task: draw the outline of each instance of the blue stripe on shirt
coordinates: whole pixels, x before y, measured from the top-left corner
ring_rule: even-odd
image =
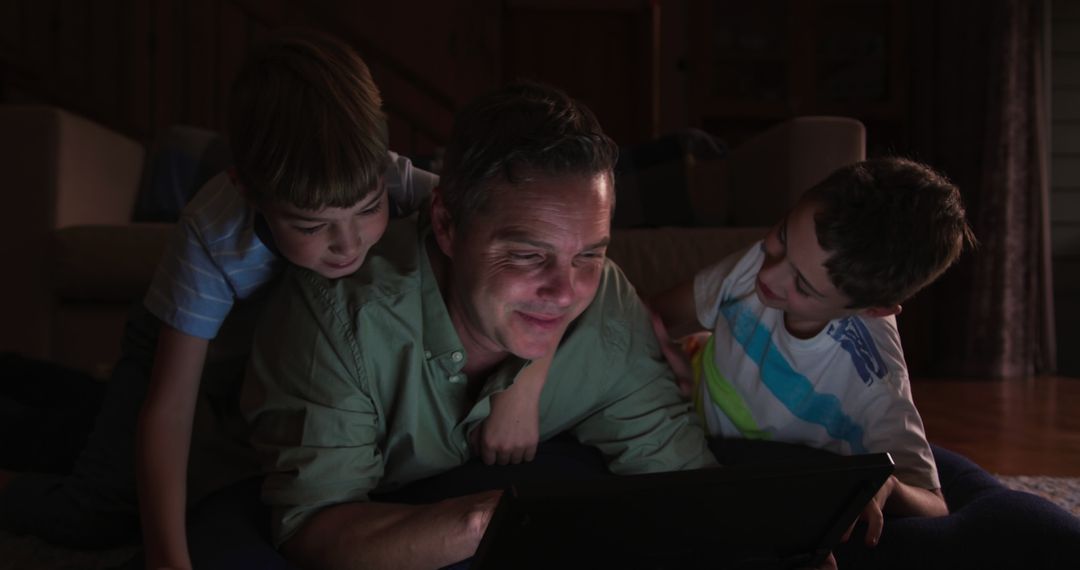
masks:
[[[748,358],[758,363],[762,381],[778,400],[795,416],[806,422],[822,426],[832,438],[847,442],[853,453],[867,453],[863,443],[863,429],[843,412],[839,399],[833,395],[816,393],[810,380],[793,369],[774,344],[769,330],[757,326],[759,322],[753,310],[742,300],[721,307],[721,312],[727,320],[733,337],[743,346]]]

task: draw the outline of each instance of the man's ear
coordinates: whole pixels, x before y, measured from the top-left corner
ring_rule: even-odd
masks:
[[[454,225],[450,213],[447,209],[443,200],[442,195],[441,188],[437,187],[432,190],[432,198],[430,204],[430,215],[433,233],[438,246],[445,256],[452,259],[453,244],[455,236]]]
[[[880,306],[866,308],[861,311],[864,315],[874,318],[881,318],[895,315],[899,315],[902,311],[902,307],[899,303],[894,305]]]

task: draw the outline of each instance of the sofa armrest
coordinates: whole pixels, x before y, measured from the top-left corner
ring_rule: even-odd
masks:
[[[54,232],[50,254],[50,291],[52,303],[52,333],[48,357],[55,362],[106,379],[120,355],[124,328],[130,309],[144,297],[159,260],[174,230],[174,224],[132,223],[121,225],[92,225],[67,227]]]
[[[20,352],[32,357],[47,358],[51,356],[54,305],[49,281],[52,270],[49,249],[54,229],[82,224],[126,223],[130,220],[143,162],[144,148],[136,141],[58,108],[41,106],[0,105],[0,170],[5,176],[4,196],[6,203],[0,214],[0,225],[4,233],[0,238],[0,256],[14,277],[0,281],[0,306],[7,324],[0,328],[0,349]]]
[[[58,108],[42,106],[0,105],[0,160],[11,191],[21,195],[31,194],[44,199],[37,203],[48,208],[47,222],[52,229],[84,224],[118,224],[130,221],[141,174],[145,151],[142,144],[93,122]]]
[[[753,137],[731,151],[727,159],[730,171],[730,184],[728,195],[731,225],[740,226],[761,226],[776,223],[797,200],[802,193],[822,180],[835,169],[865,159],[865,128],[858,120],[840,117],[806,116],[788,120]]]
[[[128,304],[141,299],[145,294],[168,241],[173,234],[175,225],[166,223],[132,223],[123,225],[93,225],[68,227],[55,232],[52,251],[52,291],[58,301],[110,302]]]

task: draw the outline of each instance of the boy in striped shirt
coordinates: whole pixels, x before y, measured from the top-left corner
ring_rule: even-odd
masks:
[[[863,512],[868,525],[866,544],[876,544],[883,525],[883,511],[899,515],[942,516],[948,513],[921,419],[913,403],[895,315],[901,313],[900,303],[940,276],[973,241],[957,188],[929,167],[905,159],[887,158],[864,161],[839,170],[808,191],[763,240],[699,272],[695,279],[658,296],[651,304],[672,338],[702,330],[713,331],[680,376],[685,391],[690,391],[711,435],[727,438],[763,439],[809,446],[843,454],[890,452],[898,468]]]

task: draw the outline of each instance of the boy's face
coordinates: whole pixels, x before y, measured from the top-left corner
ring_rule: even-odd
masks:
[[[850,300],[832,284],[825,265],[829,255],[819,244],[814,225],[814,216],[818,209],[818,204],[802,200],[765,236],[764,245],[765,260],[757,276],[756,289],[758,297],[764,305],[784,311],[786,328],[796,337],[807,338],[817,334],[829,321],[856,313],[856,309],[849,308]]]
[[[362,264],[370,247],[380,239],[388,223],[388,198],[384,187],[380,184],[379,188],[350,208],[329,207],[316,210],[303,210],[287,204],[276,203],[260,209],[274,238],[276,247],[287,260],[294,264],[311,270],[327,278],[339,278],[355,272]]]

